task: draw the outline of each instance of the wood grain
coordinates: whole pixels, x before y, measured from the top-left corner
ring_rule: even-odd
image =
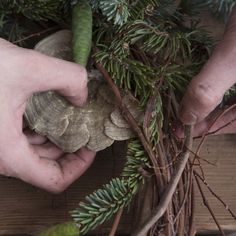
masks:
[[[0,235],[13,235],[26,234],[31,235],[46,227],[69,219],[68,211],[76,207],[80,200],[83,200],[84,196],[90,193],[109,181],[113,177],[118,176],[123,166],[124,160],[125,145],[118,142],[113,147],[101,152],[98,154],[94,163],[84,176],[83,176],[71,186],[68,190],[63,193],[58,195],[54,195],[38,189],[19,180],[11,178],[1,177],[0,182]],[[119,231],[126,234],[130,229],[132,217],[132,210],[128,215],[125,210],[125,216],[120,225]],[[102,227],[101,227],[96,230],[96,234],[101,235],[109,230],[109,223]]]
[[[200,156],[215,164],[214,166],[204,163],[203,167],[206,177],[207,182],[211,187],[228,205],[236,214],[236,135],[222,135],[220,136],[213,136],[208,139],[203,147],[202,151],[200,152]],[[210,194],[206,187],[202,183],[202,186],[206,194],[209,203],[214,211],[217,218],[223,229],[231,231],[232,230],[236,230],[236,223],[225,209],[214,196]],[[207,210],[203,205],[202,200],[198,191],[196,189],[196,206],[197,216],[195,221],[197,228],[199,232],[213,231],[217,231],[217,228]],[[197,147],[197,142],[195,144]]]
[[[120,143],[116,143],[113,147],[99,153],[96,158],[96,161],[86,174],[77,181],[66,191],[59,195],[53,195],[33,187],[18,180],[4,177],[0,177],[0,235],[16,236],[31,235],[47,226],[65,221],[69,218],[68,211],[76,207],[79,201],[83,199],[85,195],[100,187],[100,186],[119,174],[123,166],[124,160],[125,146]],[[200,154],[200,156],[217,165],[211,166],[203,162],[203,166],[206,174],[207,181],[216,192],[228,203],[232,210],[236,211],[236,135],[222,135],[208,138]],[[199,232],[211,232],[217,229],[209,214],[203,205],[198,193],[197,195],[197,210],[196,225]],[[224,229],[232,230],[236,230],[236,223],[219,203],[208,193],[209,202],[214,210],[219,221]],[[133,212],[131,208],[129,214],[125,214],[119,227],[119,233],[128,235],[132,226]],[[94,235],[106,235],[110,228],[111,222],[95,230]]]

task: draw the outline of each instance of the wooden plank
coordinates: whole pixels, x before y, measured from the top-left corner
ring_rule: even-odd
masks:
[[[207,182],[212,188],[228,205],[234,212],[236,215],[236,135],[222,135],[208,138],[200,153],[200,156],[206,159],[215,165],[215,166],[210,165],[203,162],[203,167],[205,174]],[[211,194],[203,184],[202,186],[206,194],[206,196],[218,220],[223,228],[230,231],[235,230],[236,232],[236,221],[229,215],[224,206]],[[198,231],[216,231],[217,228],[212,218],[207,209],[203,206],[202,200],[198,191],[196,191],[196,208],[197,216],[195,221]],[[197,146],[197,142],[195,145]]]
[[[62,222],[69,219],[68,211],[76,207],[79,201],[83,199],[85,195],[98,188],[109,181],[113,177],[118,176],[123,166],[125,149],[119,142],[112,148],[98,154],[95,162],[88,172],[75,183],[66,191],[59,195],[53,195],[24,183],[18,180],[4,177],[0,178],[0,235],[13,235],[26,234],[31,235],[47,226]],[[207,181],[218,194],[228,203],[232,210],[236,211],[236,157],[235,153],[236,135],[229,135],[225,136],[209,137],[199,155],[211,162],[217,166],[211,166],[203,162]],[[199,231],[212,230],[216,230],[216,227],[209,214],[203,205],[199,193],[196,198],[197,202],[196,204],[197,208],[196,226]],[[210,194],[207,194],[210,203],[224,229],[236,229],[236,223]],[[131,230],[133,213],[132,211],[124,217],[118,230],[125,235]],[[110,227],[109,223],[95,230],[97,235],[106,235]]]
[[[99,153],[96,158],[95,162],[85,175],[73,184],[68,190],[63,193],[58,195],[54,195],[38,189],[21,181],[11,178],[0,177],[0,235],[13,235],[15,236],[22,233],[31,235],[47,226],[62,222],[69,219],[68,212],[76,207],[79,201],[83,199],[85,195],[90,193],[109,181],[113,177],[118,176],[121,171],[124,161],[124,157],[125,147],[120,142],[111,148]],[[125,233],[130,229],[131,221],[131,214],[126,214],[120,225],[120,232]],[[109,223],[105,226],[100,228],[95,232],[103,233],[109,231]]]

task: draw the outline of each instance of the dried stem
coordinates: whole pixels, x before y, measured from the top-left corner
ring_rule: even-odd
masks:
[[[131,235],[136,236],[140,236],[145,235],[154,224],[162,217],[169,205],[176,190],[179,181],[185,168],[189,158],[189,149],[192,149],[192,139],[193,141],[192,134],[192,126],[186,126],[185,131],[185,142],[184,149],[181,155],[180,161],[175,173],[174,173],[161,198],[159,204],[157,208],[146,222]]]
[[[53,26],[55,27],[51,27],[44,30],[42,30],[38,32],[31,34],[25,37],[18,40],[11,42],[15,44],[18,43],[19,43],[26,40],[30,39],[34,37],[39,36],[50,31],[56,30],[60,27],[56,26]]]
[[[220,201],[225,208],[231,215],[236,221],[236,216],[233,211],[229,208],[228,204],[225,203],[212,189],[206,181],[207,180],[203,179],[194,169],[194,175],[201,180],[206,187],[207,187],[210,192],[216,199]]]
[[[208,129],[202,137],[202,138],[198,146],[196,151],[196,155],[199,155],[199,152],[209,132],[209,131],[217,121],[221,118],[228,112],[234,108],[236,107],[236,104],[235,104],[231,106],[226,109],[215,118],[212,123],[208,128]],[[226,126],[225,124],[222,128],[225,128]],[[231,123],[230,121],[227,125],[231,124]],[[216,130],[219,131],[221,129],[220,127],[220,129]]]
[[[111,230],[109,234],[109,236],[115,236],[116,234],[117,229],[120,221],[121,219],[121,217],[123,213],[123,208],[121,208],[117,213],[113,224]]]
[[[96,63],[96,65],[97,69],[101,72],[105,79],[107,81],[111,88],[118,102],[118,105],[122,112],[123,117],[125,118],[133,130],[138,136],[142,143],[145,150],[150,158],[153,165],[156,176],[158,179],[159,172],[158,174],[158,169],[156,168],[158,165],[155,153],[153,151],[150,145],[142,131],[138,125],[136,121],[123,102],[122,97],[118,88],[115,84],[110,76],[106,70],[100,63]]]
[[[195,204],[195,196],[194,185],[191,185],[191,194],[190,192],[191,196],[191,203],[190,201],[191,206],[188,209],[190,210],[191,209],[190,219],[189,232],[189,236],[194,236],[196,233],[195,225],[194,220],[196,207]]]
[[[219,230],[221,234],[221,235],[225,236],[225,234],[220,225],[217,219],[216,218],[214,213],[208,202],[206,198],[199,182],[198,178],[195,175],[195,179],[199,190],[203,200],[204,205],[206,206],[211,215]]]

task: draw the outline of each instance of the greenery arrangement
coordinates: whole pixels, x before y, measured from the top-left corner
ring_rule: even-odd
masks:
[[[119,178],[112,179],[109,183],[85,198],[85,201],[80,203],[78,208],[70,212],[74,222],[53,228],[40,234],[40,236],[61,235],[83,235],[110,218],[115,214],[130,205],[140,187],[149,178],[153,178],[153,190],[150,202],[154,209],[160,202],[166,185],[171,181],[171,177],[178,167],[179,154],[182,150],[182,145],[173,134],[171,124],[177,118],[179,102],[188,82],[197,74],[210,55],[214,42],[206,30],[199,26],[199,13],[201,9],[208,8],[219,18],[226,21],[236,0],[182,0],[178,2],[170,0],[61,0],[36,0],[32,1],[26,0],[0,1],[0,37],[23,44],[32,30],[24,27],[22,23],[28,21],[32,24],[37,24],[40,29],[49,29],[56,24],[60,27],[71,27],[75,38],[80,37],[78,41],[89,42],[90,33],[88,31],[92,25],[93,16],[93,51],[89,66],[96,67],[102,72],[108,72],[108,80],[119,98],[119,88],[130,92],[139,100],[140,108],[144,114],[143,125],[139,126],[128,114],[126,118],[137,133],[137,137],[130,140],[127,149],[127,161]],[[178,190],[173,195],[172,200],[162,218],[152,225],[148,235],[193,235],[193,223],[194,211],[192,207],[193,197],[192,178],[197,178],[193,169],[194,164],[198,159],[194,157],[194,161],[189,161],[186,168],[190,170],[183,173],[178,186]],[[85,57],[90,51],[89,45],[83,46],[77,44],[74,40],[74,52],[82,50]],[[75,54],[76,61],[86,65],[87,59],[79,58]],[[118,102],[125,111],[121,98]],[[85,4],[90,10],[84,9],[81,4]],[[87,31],[81,35],[85,26]],[[92,10],[93,15],[88,12]]]

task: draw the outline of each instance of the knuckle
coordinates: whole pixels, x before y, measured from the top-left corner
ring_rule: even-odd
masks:
[[[62,171],[59,165],[54,163],[55,168],[55,172],[54,170],[49,177],[49,181],[47,181],[47,185],[45,186],[47,190],[55,194],[58,194],[64,191],[69,185],[68,181],[65,179]]]
[[[54,183],[50,185],[49,191],[55,194],[59,194],[63,192],[68,186],[68,184],[62,179],[56,179],[58,180],[54,181]]]
[[[211,87],[204,84],[199,84],[195,87],[191,87],[190,91],[190,95],[193,96],[194,99],[198,106],[203,109],[212,109],[220,102],[221,98],[215,91],[213,91]]]

